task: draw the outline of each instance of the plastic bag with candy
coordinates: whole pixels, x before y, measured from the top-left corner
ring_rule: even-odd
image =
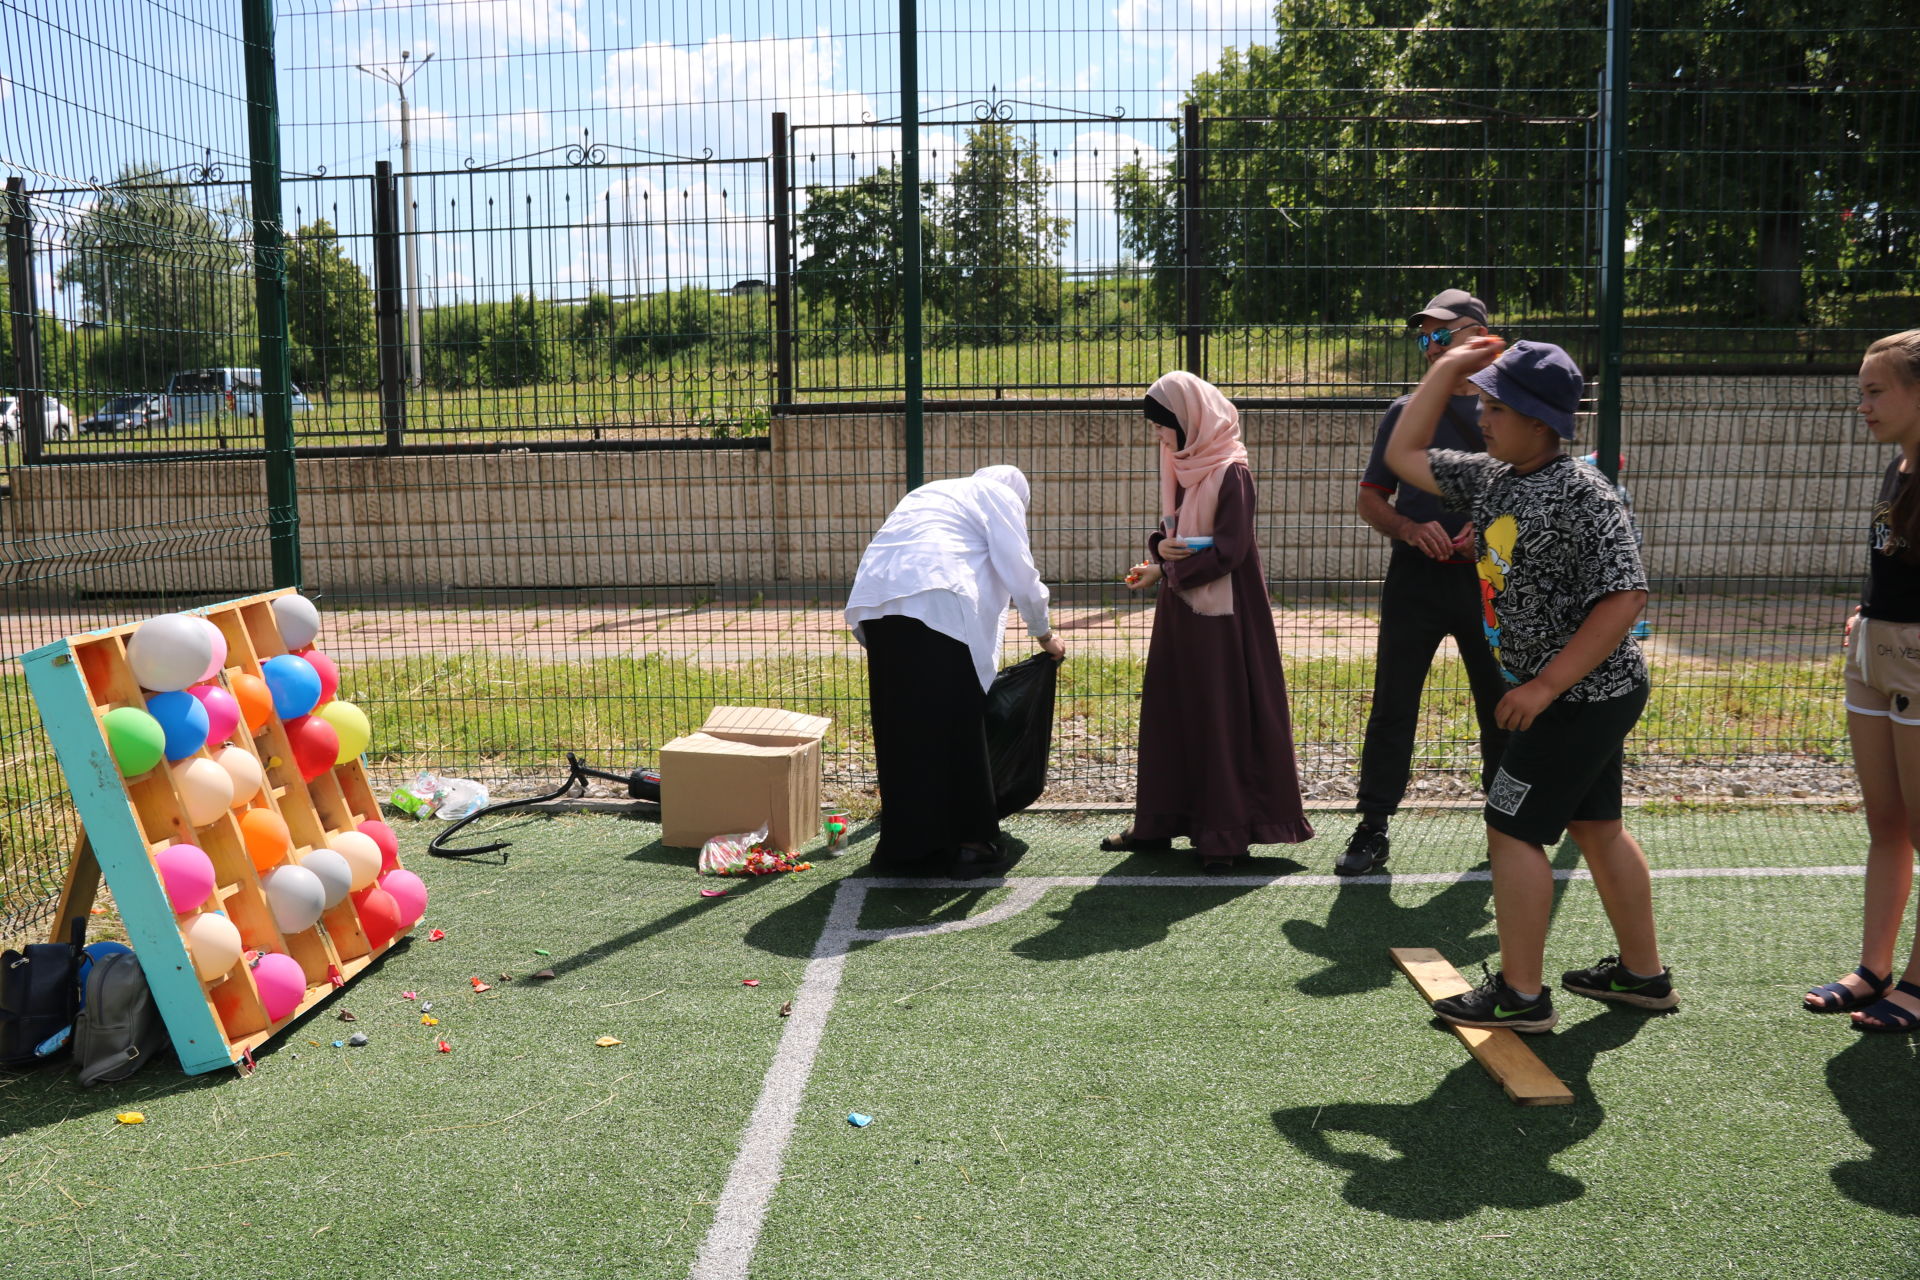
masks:
[[[750,854],[769,837],[769,828],[764,825],[753,832],[712,836],[704,842],[697,864],[699,873],[705,875],[726,876],[743,874],[748,870]]]

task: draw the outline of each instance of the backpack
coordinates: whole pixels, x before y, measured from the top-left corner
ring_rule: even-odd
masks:
[[[42,1054],[38,1049],[74,1025],[78,990],[76,977],[82,953],[76,943],[42,943],[0,953],[0,1067],[21,1068],[58,1055],[66,1047],[60,1042]]]
[[[124,1079],[170,1047],[171,1042],[137,956],[129,950],[94,957],[85,979],[84,996],[73,1039],[75,1060],[81,1086]]]

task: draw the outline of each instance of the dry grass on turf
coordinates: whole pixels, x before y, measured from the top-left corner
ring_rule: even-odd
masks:
[[[754,1276],[1458,1276],[1893,1275],[1920,1233],[1920,1130],[1913,1047],[1796,1011],[1799,991],[1846,968],[1858,915],[1858,878],[1668,880],[1658,890],[1668,948],[1688,1001],[1676,1017],[1650,1018],[1563,996],[1561,1030],[1530,1042],[1577,1092],[1571,1108],[1514,1109],[1451,1037],[1434,1029],[1384,955],[1388,944],[1437,945],[1467,974],[1493,949],[1486,884],[1057,890],[1013,920],[953,935],[862,944],[850,960],[761,1244]],[[574,818],[517,820],[508,864],[428,861],[405,829],[445,941],[414,941],[279,1041],[252,1079],[182,1078],[166,1067],[91,1092],[44,1071],[0,1085],[0,1244],[9,1277],[64,1277],[125,1267],[142,1277],[467,1275],[683,1277],[698,1247],[831,898],[862,854],[702,900],[684,854],[659,851],[651,825]],[[1855,815],[1757,810],[1637,816],[1635,826],[1662,867],[1849,865],[1860,855]],[[1108,822],[1023,819],[1013,827],[1031,845],[1017,875],[1189,874],[1185,857],[1117,859],[1094,848]],[[1462,870],[1480,859],[1474,814],[1402,817],[1393,862],[1399,872]],[[977,913],[1000,892],[873,889],[862,925],[886,927]],[[1590,963],[1608,944],[1590,884],[1565,889],[1551,948],[1555,965]],[[1344,815],[1323,814],[1319,839],[1291,852],[1312,873],[1326,870],[1347,832]],[[409,988],[434,1000],[440,1028],[421,1028]],[[325,1046],[357,1028],[374,1039],[359,1051]],[[146,1126],[114,1126],[124,1109],[144,1110]],[[476,996],[467,979],[517,978]],[[877,1117],[864,1131],[846,1125],[850,1109]]]

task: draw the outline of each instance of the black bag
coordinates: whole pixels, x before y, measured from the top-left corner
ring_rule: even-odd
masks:
[[[128,950],[94,957],[85,981],[85,998],[74,1034],[74,1055],[81,1085],[123,1080],[169,1048],[171,1043],[137,956]]]
[[[1059,663],[1043,652],[999,671],[987,693],[985,715],[989,760],[998,818],[1004,818],[1033,804],[1045,789]]]
[[[74,1023],[78,995],[77,974],[81,953],[76,946],[65,943],[28,944],[22,951],[9,950],[0,956],[0,1067],[22,1068],[47,1059],[36,1055],[36,1047]],[[46,1058],[60,1056],[57,1050]]]

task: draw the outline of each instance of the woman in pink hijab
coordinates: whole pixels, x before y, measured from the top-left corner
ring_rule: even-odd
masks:
[[[1130,828],[1101,842],[1108,851],[1170,851],[1174,837],[1187,836],[1204,869],[1226,868],[1257,844],[1299,843],[1314,834],[1303,810],[1282,666],[1255,535],[1256,496],[1234,406],[1216,387],[1187,372],[1170,372],[1152,384],[1144,401],[1145,413],[1158,438],[1162,522],[1146,543],[1148,559],[1128,575],[1133,590],[1157,589],[1158,597],[1142,698],[1135,812]]]

